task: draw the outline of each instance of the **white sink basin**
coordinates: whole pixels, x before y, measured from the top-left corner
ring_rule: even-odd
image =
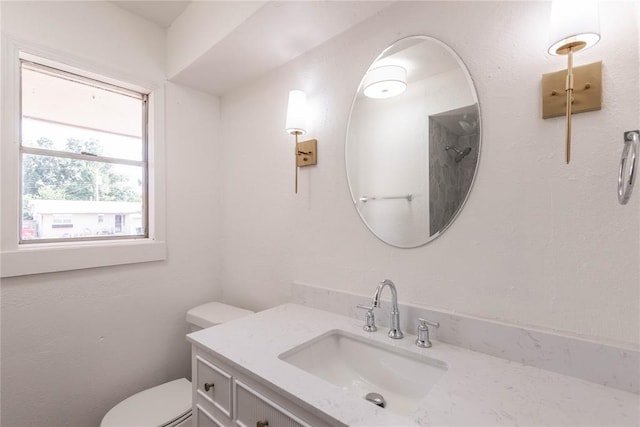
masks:
[[[447,366],[444,362],[389,345],[365,339],[341,330],[333,330],[311,340],[281,354],[279,358],[305,371],[364,398],[369,392],[380,393],[386,399],[386,409],[402,415],[411,415],[417,408],[419,403],[447,370]]]

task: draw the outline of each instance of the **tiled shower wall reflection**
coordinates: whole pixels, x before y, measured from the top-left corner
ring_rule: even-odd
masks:
[[[464,201],[473,179],[478,157],[479,134],[458,135],[439,122],[438,117],[429,117],[429,186],[430,236],[443,229],[452,219]],[[446,146],[453,147],[461,152],[470,147],[471,151],[458,162],[454,161],[459,154],[453,150],[445,150]],[[459,120],[463,120],[465,115],[459,114]]]

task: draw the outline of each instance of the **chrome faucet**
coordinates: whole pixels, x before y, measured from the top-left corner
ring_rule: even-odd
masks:
[[[375,324],[375,316],[373,310],[374,306],[367,306],[359,304],[358,303],[357,308],[367,310],[365,317],[365,324],[362,329],[367,332],[374,332],[378,330]]]
[[[374,294],[372,307],[379,308],[380,306],[380,296],[383,289],[387,286],[390,288],[392,296],[392,307],[390,313],[390,328],[388,334],[389,337],[393,339],[401,339],[404,335],[400,328],[399,313],[397,299],[397,291],[395,285],[391,280],[385,279],[378,286]]]
[[[428,348],[433,347],[429,337],[429,332],[428,325],[437,328],[441,325],[437,322],[430,321],[426,319],[419,318],[419,324],[417,332],[417,338],[415,342],[416,346],[423,348]]]

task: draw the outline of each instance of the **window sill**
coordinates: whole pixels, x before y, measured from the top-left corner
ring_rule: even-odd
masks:
[[[166,260],[167,254],[166,243],[162,241],[146,240],[122,240],[124,241],[99,243],[95,242],[79,242],[71,244],[44,244],[36,246],[21,247],[16,250],[2,252],[0,264],[1,268],[0,274],[1,278],[65,271],[111,266]]]

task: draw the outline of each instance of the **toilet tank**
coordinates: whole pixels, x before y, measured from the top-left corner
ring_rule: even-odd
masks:
[[[192,332],[243,317],[253,314],[252,311],[225,304],[218,302],[211,302],[195,307],[189,310],[186,315],[186,320],[190,327],[190,331]]]

